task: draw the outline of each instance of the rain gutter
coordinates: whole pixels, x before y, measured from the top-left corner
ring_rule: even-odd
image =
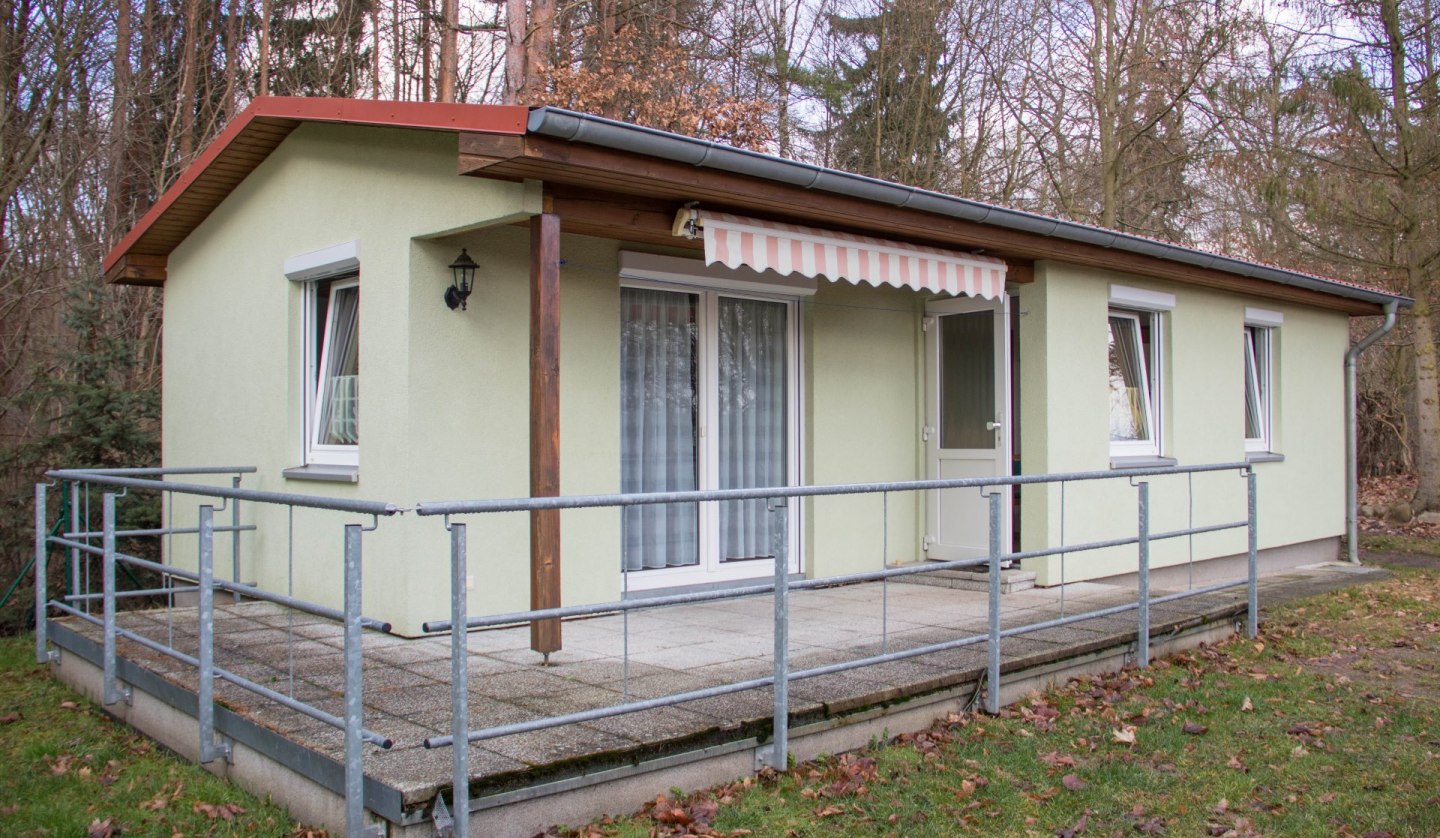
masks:
[[[737,148],[704,140],[552,107],[531,109],[526,127],[529,133],[614,149],[776,182],[1053,238],[1147,256],[1380,305],[1390,303],[1411,304],[1408,298],[1111,230],[1020,211]]]
[[[1394,328],[1398,302],[1393,300],[1384,304],[1385,319],[1381,325],[1363,338],[1346,352],[1344,365],[1346,447],[1346,538],[1347,562],[1359,565],[1358,548],[1358,469],[1356,368],[1359,356],[1374,343]]]

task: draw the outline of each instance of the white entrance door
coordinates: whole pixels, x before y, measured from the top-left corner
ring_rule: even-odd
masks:
[[[1010,423],[1008,298],[994,300],[962,298],[932,302],[927,307],[925,324],[927,369],[927,415],[924,431],[928,479],[961,479],[1010,474]],[[988,502],[977,488],[930,491],[928,499],[925,557],[935,560],[955,560],[988,555]],[[1001,533],[1003,546],[1009,548],[1010,490],[1003,489]]]

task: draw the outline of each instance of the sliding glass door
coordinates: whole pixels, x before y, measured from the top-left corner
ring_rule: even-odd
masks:
[[[793,304],[787,301],[653,287],[622,288],[621,349],[621,487],[626,493],[781,486],[793,483],[795,446]],[[622,518],[623,566],[638,586],[687,584],[767,574],[776,555],[792,558],[793,524],[786,506],[761,499],[710,504],[651,505],[626,508]]]

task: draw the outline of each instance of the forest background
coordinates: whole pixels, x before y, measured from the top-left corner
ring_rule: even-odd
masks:
[[[1431,300],[1440,258],[1440,57],[1436,0],[574,0],[0,0],[0,586],[17,577],[30,554],[33,485],[50,466],[140,466],[159,462],[160,294],[156,289],[105,286],[99,260],[220,130],[255,95],[310,95],[402,100],[554,104],[977,199],[1386,288],[1416,299],[1397,330],[1363,360],[1360,397],[1362,473],[1414,475],[1413,512],[1440,508],[1440,409]]]

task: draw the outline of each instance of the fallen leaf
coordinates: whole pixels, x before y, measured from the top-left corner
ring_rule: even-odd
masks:
[[[1062,779],[1062,785],[1067,789],[1071,791],[1078,791],[1086,788],[1088,784],[1076,775],[1072,774],[1067,774]]]
[[[1247,694],[1244,699],[1240,708],[1241,712],[1254,712],[1254,706],[1251,699]]]
[[[1208,726],[1192,722],[1188,722],[1183,725],[1183,733],[1190,735],[1203,735],[1208,732]]]
[[[1163,834],[1166,830],[1166,823],[1164,819],[1157,816],[1150,818],[1142,823],[1136,824],[1135,829],[1142,834]]]
[[[845,811],[842,807],[831,805],[817,810],[814,813],[817,818],[825,818],[840,814]]]
[[[1133,745],[1136,743],[1136,728],[1130,725],[1126,725],[1120,728],[1112,730],[1113,741],[1120,744]]]
[[[1073,826],[1056,831],[1057,838],[1074,838],[1074,836],[1082,834],[1088,824],[1088,812],[1081,815],[1079,819]]]
[[[63,709],[75,709],[79,706],[75,702],[68,700],[64,700],[59,703],[59,707]]]
[[[110,838],[120,834],[119,829],[114,825],[113,820],[108,818],[102,821],[98,819],[93,820],[87,829],[87,838]]]
[[[9,724],[20,720],[23,718],[23,714],[17,711],[0,716],[0,724]]]
[[[1076,762],[1074,758],[1068,755],[1061,755],[1056,751],[1052,751],[1040,756],[1040,760],[1050,767],[1059,767],[1063,766],[1070,767],[1074,766]]]

